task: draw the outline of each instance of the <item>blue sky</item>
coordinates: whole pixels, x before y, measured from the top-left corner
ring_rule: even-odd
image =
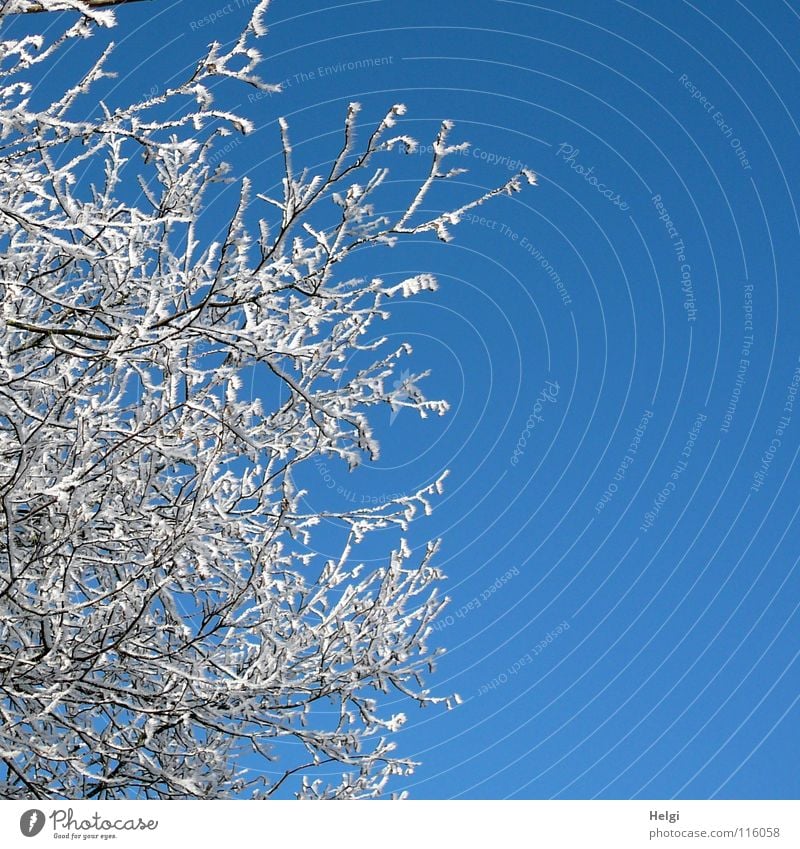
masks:
[[[342,496],[366,503],[417,487],[450,468],[445,496],[411,536],[416,544],[439,535],[452,604],[436,635],[448,651],[433,682],[439,692],[459,691],[466,703],[453,712],[411,710],[399,747],[423,763],[414,777],[394,784],[417,798],[797,798],[800,792],[798,562],[800,414],[798,309],[800,142],[798,138],[800,7],[797,2],[550,2],[363,2],[334,4],[273,0],[262,76],[285,85],[283,93],[255,99],[239,88],[226,93],[259,127],[228,153],[237,175],[250,174],[259,190],[272,189],[278,176],[277,116],[289,117],[298,161],[320,166],[335,153],[346,104],[359,99],[367,126],[395,102],[407,103],[406,131],[429,143],[442,117],[456,120],[455,138],[474,145],[457,163],[470,170],[430,202],[445,207],[505,181],[522,164],[538,173],[539,186],[487,206],[446,245],[425,240],[362,261],[385,278],[426,270],[438,274],[441,291],[397,306],[386,333],[414,344],[409,370],[432,369],[426,394],[451,401],[450,415],[420,422],[406,413],[376,419],[384,455],[371,469],[319,471],[319,499],[329,495],[327,474]],[[114,97],[137,96],[187,68],[205,42],[233,38],[246,16],[246,0],[155,0],[120,10]],[[422,154],[395,161],[385,205],[397,209],[428,162]],[[85,59],[99,48],[87,41]]]

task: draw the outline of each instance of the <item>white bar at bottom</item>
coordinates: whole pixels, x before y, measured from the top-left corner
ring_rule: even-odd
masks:
[[[180,847],[195,849],[248,846],[321,846],[325,849],[358,849],[363,846],[381,849],[402,849],[457,846],[514,849],[518,847],[564,847],[568,849],[641,849],[645,847],[694,847],[784,849],[800,847],[800,804],[796,801],[422,801],[341,803],[274,801],[86,802],[7,801],[0,805],[0,847],[18,847],[81,845]]]

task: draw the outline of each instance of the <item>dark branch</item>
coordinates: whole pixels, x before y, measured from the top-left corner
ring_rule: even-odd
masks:
[[[85,4],[92,8],[101,8],[137,2],[145,2],[145,0],[84,0]],[[15,14],[32,13],[37,13],[49,11],[55,11],[46,9],[39,3],[32,3],[29,7],[14,12]],[[56,11],[68,11],[71,7],[65,6]]]

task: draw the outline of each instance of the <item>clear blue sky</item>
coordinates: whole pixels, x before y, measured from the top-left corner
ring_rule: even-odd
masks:
[[[283,94],[248,101],[247,91],[229,92],[260,129],[228,152],[238,174],[250,173],[259,189],[272,188],[278,176],[276,117],[289,117],[298,160],[320,165],[334,153],[346,103],[361,100],[365,125],[398,100],[409,105],[408,131],[429,142],[443,116],[456,120],[455,137],[475,146],[458,162],[471,170],[438,197],[443,205],[502,182],[520,162],[539,174],[539,187],[486,207],[481,219],[461,225],[451,246],[422,241],[378,258],[383,277],[427,269],[440,276],[441,292],[398,306],[388,330],[416,346],[408,367],[433,368],[427,391],[453,403],[449,417],[419,422],[406,413],[377,420],[385,454],[376,466],[348,476],[343,469],[317,470],[319,499],[333,491],[362,503],[414,488],[449,467],[447,494],[412,534],[415,544],[439,534],[452,604],[437,636],[449,650],[434,681],[438,692],[459,691],[466,703],[453,712],[414,710],[399,740],[402,751],[424,762],[413,778],[394,785],[418,798],[797,798],[800,793],[798,566],[800,412],[798,307],[800,146],[798,135],[800,4],[793,2],[509,2],[457,0],[326,4],[304,0],[274,0],[262,75],[286,83]],[[136,96],[182,70],[207,40],[232,38],[245,17],[246,0],[155,0],[120,10],[118,84]],[[427,159],[398,157],[386,205],[398,204]],[[68,55],[72,63],[87,58],[98,47],[90,41]]]

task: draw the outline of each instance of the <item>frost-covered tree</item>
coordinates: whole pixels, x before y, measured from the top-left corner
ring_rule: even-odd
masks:
[[[435,280],[424,272],[397,284],[346,276],[348,254],[431,231],[443,239],[466,211],[495,194],[519,189],[520,177],[457,210],[425,217],[424,202],[434,185],[460,171],[447,168],[450,124],[440,127],[429,171],[400,215],[379,214],[373,198],[388,176],[381,157],[398,148],[412,152],[416,142],[393,129],[404,107],[397,105],[358,143],[358,104],[347,110],[341,148],[318,175],[295,166],[287,122],[278,123],[285,175],[275,198],[244,179],[235,185],[239,202],[217,238],[209,238],[203,203],[231,174],[219,160],[220,139],[253,129],[245,119],[215,106],[211,88],[222,76],[271,91],[255,74],[267,2],[258,2],[241,37],[231,46],[212,43],[185,83],[123,108],[102,107],[91,120],[79,109],[108,72],[109,50],[89,67],[82,81],[47,106],[35,105],[30,80],[61,48],[113,22],[113,11],[75,0],[9,0],[0,6],[0,27],[14,12],[77,10],[58,34],[0,40],[0,796],[6,798],[151,798],[265,796],[293,787],[298,796],[346,798],[378,795],[391,775],[410,771],[414,764],[396,755],[391,737],[405,717],[385,710],[387,692],[421,705],[437,702],[423,682],[438,650],[430,646],[431,623],[441,610],[434,542],[416,554],[402,536],[411,519],[428,508],[441,483],[379,506],[333,513],[310,512],[297,481],[302,465],[322,456],[352,467],[379,454],[367,413],[379,404],[441,414],[446,407],[391,379],[406,346],[391,351],[375,333],[391,299],[434,288]],[[359,544],[377,529],[397,529],[379,566],[359,562]],[[331,559],[314,553],[315,536],[332,523],[342,530],[341,550]],[[243,388],[243,374],[271,386],[272,404]]]

